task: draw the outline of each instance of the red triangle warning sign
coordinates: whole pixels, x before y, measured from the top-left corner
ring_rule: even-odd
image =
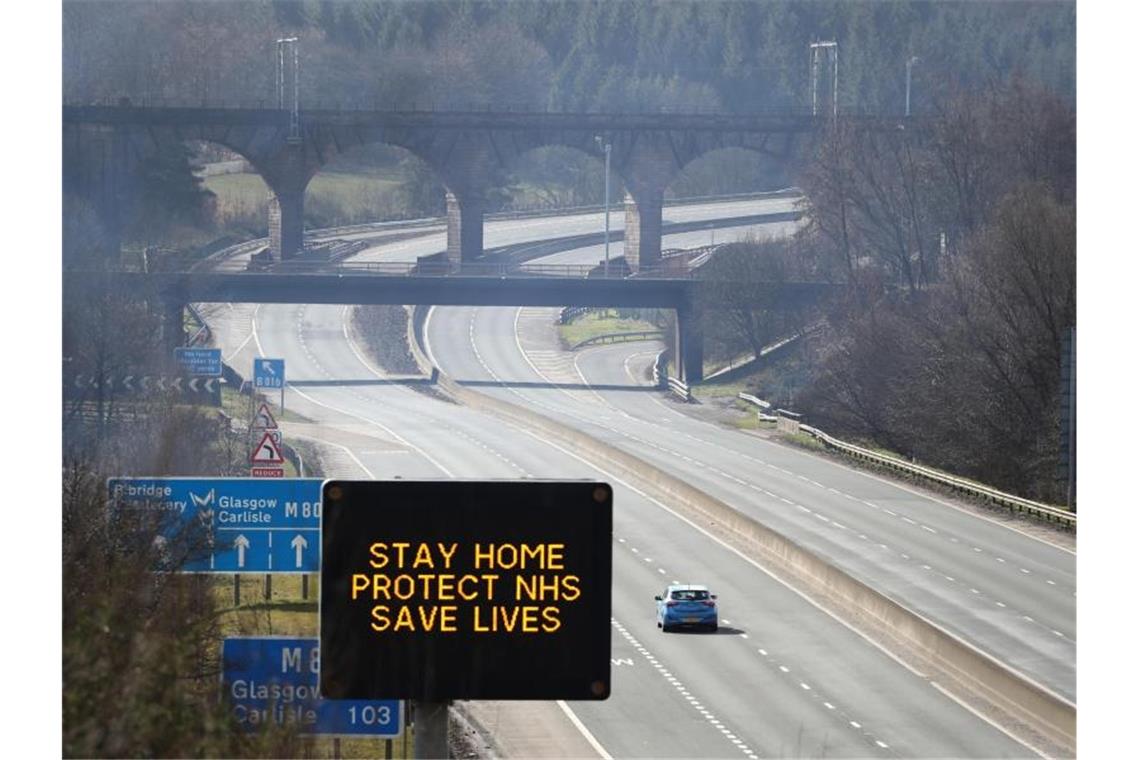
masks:
[[[250,462],[260,464],[282,464],[284,460],[279,446],[274,440],[272,436],[269,432],[265,432],[259,442],[250,454]]]
[[[262,403],[253,419],[252,428],[258,430],[277,429],[278,427],[275,419],[266,403]]]

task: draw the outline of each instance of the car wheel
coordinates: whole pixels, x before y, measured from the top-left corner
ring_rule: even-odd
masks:
[[[673,629],[672,627],[666,624],[661,624],[661,628],[663,632],[668,633],[672,631]]]
[[[710,632],[715,634],[718,630],[718,625],[717,623],[713,623],[708,626],[709,633]]]

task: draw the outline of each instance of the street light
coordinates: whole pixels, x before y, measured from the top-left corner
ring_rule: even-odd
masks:
[[[609,262],[610,258],[609,247],[610,220],[609,216],[610,202],[610,158],[612,145],[608,142],[604,142],[601,136],[595,136],[595,141],[598,146],[604,149],[605,159],[605,199],[604,203],[605,209],[604,258],[604,277],[608,278]]]
[[[911,56],[906,63],[906,91],[905,112],[905,116],[908,117],[911,115],[911,72],[913,64],[919,61],[921,59],[916,56]]]
[[[277,78],[278,100],[278,109],[285,109],[285,45],[291,46],[292,52],[293,85],[292,100],[290,108],[290,124],[288,140],[294,142],[299,140],[299,63],[298,44],[299,38],[294,37],[276,39],[278,57]]]
[[[838,77],[838,41],[826,41],[809,43],[809,48],[811,52],[811,79],[812,115],[816,116],[818,112],[817,103],[819,50],[827,50],[832,60],[833,68],[832,82],[833,86],[833,118],[837,118],[838,89],[837,85]]]

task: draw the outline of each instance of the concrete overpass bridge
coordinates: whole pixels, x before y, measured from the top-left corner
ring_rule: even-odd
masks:
[[[123,101],[116,105],[64,105],[63,126],[65,190],[91,198],[113,241],[118,239],[121,202],[128,190],[129,167],[173,142],[199,140],[222,145],[246,158],[272,191],[269,216],[270,250],[277,261],[293,258],[303,250],[303,210],[305,189],[312,178],[329,160],[357,146],[380,143],[402,147],[434,168],[446,189],[448,258],[454,263],[476,261],[483,250],[483,216],[492,176],[523,154],[538,147],[561,145],[601,158],[604,152],[596,137],[611,144],[611,167],[625,185],[625,256],[633,272],[660,262],[663,195],[667,185],[688,163],[713,150],[732,147],[754,150],[782,163],[795,157],[829,119],[791,112],[761,115],[658,113],[580,113],[481,111],[451,112],[324,109],[301,110],[295,123],[289,110],[269,108],[146,106]]]
[[[238,271],[135,272],[64,269],[64,299],[90,293],[144,301],[161,310],[164,339],[170,349],[183,344],[183,315],[186,304],[203,302],[368,305],[569,306],[675,309],[676,315],[673,346],[680,379],[687,383],[699,382],[703,376],[703,341],[699,314],[702,290],[715,286],[720,304],[731,299],[734,286],[753,296],[761,283],[726,283],[700,279],[664,265],[643,268],[635,277],[605,276],[587,267],[573,266],[464,263],[443,265],[352,263],[310,266],[286,264],[270,272]],[[774,305],[791,305],[816,301],[837,288],[835,284],[810,282],[775,282],[767,284]]]

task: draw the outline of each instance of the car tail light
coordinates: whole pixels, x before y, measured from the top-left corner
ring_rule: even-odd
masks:
[[[676,601],[671,600],[666,602],[666,606],[669,607],[673,607],[677,605],[679,603]]]
[[[715,601],[710,600],[706,600],[702,602],[704,603],[703,604],[708,607],[715,607],[716,605]]]

